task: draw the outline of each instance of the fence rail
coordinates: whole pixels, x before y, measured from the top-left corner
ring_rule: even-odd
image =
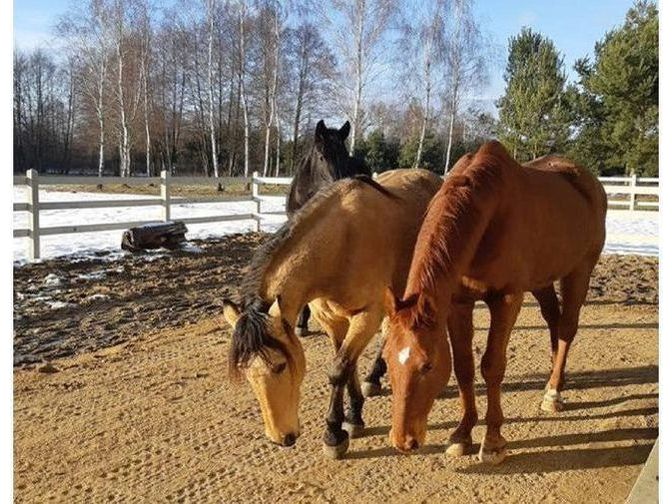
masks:
[[[263,200],[259,195],[259,186],[264,185],[290,185],[292,179],[288,177],[260,177],[256,171],[252,177],[226,177],[216,178],[194,177],[171,177],[167,171],[163,171],[160,177],[138,177],[134,178],[81,176],[39,176],[36,170],[29,170],[25,176],[14,176],[13,185],[24,185],[29,187],[28,202],[17,202],[13,204],[14,211],[29,212],[29,228],[14,229],[13,236],[17,238],[28,238],[28,255],[31,261],[40,257],[40,236],[118,230],[160,221],[169,221],[173,204],[227,203],[234,202],[256,202],[254,213],[181,218],[184,223],[191,224],[254,220],[258,232],[262,218],[261,205]],[[74,185],[97,186],[101,184],[145,185],[151,183],[160,185],[160,196],[156,198],[80,201],[39,202],[39,189],[41,185]],[[41,227],[39,222],[40,210],[89,209],[123,207],[142,207],[147,206],[160,206],[160,218],[154,220]],[[609,206],[631,210],[659,210],[659,178],[633,177],[599,177],[609,198]],[[170,189],[175,186],[200,185],[226,185],[241,184],[250,184],[250,194],[241,196],[226,195],[213,197],[173,197]],[[266,212],[262,215],[281,215],[285,212]],[[643,195],[646,199],[638,198]]]
[[[631,211],[640,210],[659,210],[659,179],[650,177],[638,177],[634,175],[629,177],[599,177],[607,194],[609,207],[624,208]],[[644,195],[647,199],[637,198]],[[611,198],[616,195],[618,198]]]
[[[256,204],[254,213],[223,215],[216,215],[180,218],[185,224],[195,224],[252,220],[256,222],[256,231],[260,229],[261,215],[279,215],[285,212],[260,212],[263,199],[259,194],[259,185],[290,185],[292,178],[279,178],[259,177],[256,171],[252,177],[226,177],[216,178],[194,177],[171,177],[167,171],[163,171],[160,177],[139,177],[135,178],[82,176],[71,177],[65,176],[39,176],[36,170],[29,170],[25,176],[14,176],[13,185],[24,185],[29,187],[28,202],[17,202],[13,204],[13,211],[29,212],[29,227],[12,230],[14,238],[28,238],[28,256],[30,260],[38,259],[40,255],[40,237],[61,234],[81,233],[119,230],[161,221],[170,221],[171,206],[177,204],[225,203],[238,202],[252,202]],[[152,183],[160,185],[160,196],[152,198],[108,200],[43,202],[39,200],[39,186],[60,185],[75,185],[94,186],[120,183],[131,185],[144,185]],[[126,207],[146,207],[155,206],[160,207],[160,216],[156,219],[119,222],[41,227],[39,221],[40,211],[49,210],[88,209]],[[178,197],[171,195],[171,188],[176,186],[211,185],[224,185],[241,184],[250,184],[250,195],[227,195],[212,197]]]

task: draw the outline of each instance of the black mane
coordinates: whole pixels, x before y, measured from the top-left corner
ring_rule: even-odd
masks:
[[[240,370],[248,366],[252,359],[257,356],[261,357],[266,363],[270,363],[270,352],[276,350],[282,353],[288,362],[292,360],[289,351],[283,343],[269,334],[267,306],[264,311],[262,306],[251,306],[242,313],[238,320],[234,329],[229,355],[229,369],[230,375],[235,377],[240,375]]]

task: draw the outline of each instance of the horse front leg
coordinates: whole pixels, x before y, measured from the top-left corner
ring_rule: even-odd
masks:
[[[481,362],[481,371],[486,384],[487,395],[486,434],[482,442],[479,454],[480,461],[491,464],[499,464],[506,458],[506,440],[501,434],[501,427],[503,423],[504,417],[501,405],[501,385],[505,373],[506,363],[506,351],[511,331],[521,308],[523,297],[523,293],[513,293],[487,300],[491,315],[491,324],[487,342],[487,346]]]
[[[337,459],[343,457],[349,446],[349,436],[347,431],[342,428],[352,421],[355,423],[357,431],[361,432],[365,426],[361,414],[364,398],[359,390],[357,378],[352,376],[355,374],[357,361],[361,353],[377,330],[382,319],[382,310],[367,310],[351,317],[346,337],[336,354],[333,367],[329,375],[329,380],[332,387],[329,409],[326,420],[327,428],[323,438],[324,442],[323,452],[327,457]],[[350,394],[351,400],[351,410],[347,419],[343,409],[344,388],[348,383],[351,388]]]
[[[445,453],[450,456],[461,456],[469,453],[472,446],[472,439],[471,432],[478,419],[475,399],[474,380],[475,375],[472,344],[474,331],[473,326],[473,314],[474,302],[460,304],[456,303],[452,305],[451,314],[448,319],[448,331],[453,354],[453,366],[457,380],[462,408],[462,419],[450,436],[450,444]]]
[[[344,373],[342,372],[335,375],[331,373],[329,378],[332,389],[330,398],[329,407],[326,420],[327,428],[323,438],[323,452],[327,457],[335,459],[341,458],[347,451],[349,444],[349,433],[341,428],[344,420],[343,399],[345,382],[344,381]]]
[[[345,418],[342,426],[348,433],[350,438],[353,439],[361,436],[365,426],[362,416],[362,412],[364,401],[364,396],[360,387],[356,364],[350,375],[347,385],[349,400],[349,407],[345,414]]]

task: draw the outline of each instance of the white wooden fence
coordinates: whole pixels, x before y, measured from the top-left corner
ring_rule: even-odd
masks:
[[[163,171],[160,177],[105,177],[39,176],[36,170],[29,170],[25,176],[14,176],[14,185],[25,185],[29,187],[27,203],[14,203],[13,210],[29,212],[29,224],[27,228],[13,229],[14,238],[28,238],[28,256],[30,260],[38,259],[40,255],[40,237],[50,235],[119,230],[161,221],[169,221],[171,217],[171,204],[184,204],[242,202],[256,202],[256,211],[252,213],[181,218],[180,221],[189,224],[250,220],[256,221],[256,229],[259,230],[262,217],[261,204],[263,200],[259,194],[259,186],[264,185],[290,185],[292,178],[279,178],[259,177],[256,171],[252,177],[223,177],[217,178],[195,177],[171,177],[167,171]],[[151,183],[160,184],[160,198],[78,201],[39,202],[39,186],[58,185],[78,185],[95,186],[102,184],[146,185]],[[143,207],[146,206],[161,206],[160,218],[152,220],[40,227],[40,210],[57,210],[126,207]],[[212,185],[221,184],[225,187],[231,184],[251,184],[250,195],[234,196],[228,195],[208,197],[171,197],[171,188],[175,186]],[[269,215],[277,214],[285,212],[264,212]]]
[[[608,197],[608,202],[610,207],[625,209],[632,211],[639,210],[659,210],[659,178],[638,177],[635,175],[629,177],[599,177],[600,182],[602,182]],[[648,196],[647,199],[638,198],[638,196]],[[618,196],[618,198],[611,198],[611,196]]]
[[[262,217],[259,189],[260,185],[290,185],[292,178],[282,178],[260,177],[256,171],[252,177],[227,177],[217,178],[195,177],[171,177],[167,171],[163,171],[160,177],[105,177],[39,176],[36,170],[29,170],[25,176],[14,176],[14,185],[25,185],[29,187],[28,203],[14,203],[13,210],[28,212],[30,216],[28,228],[14,229],[13,234],[14,238],[28,238],[28,256],[31,261],[40,257],[40,237],[49,235],[117,230],[143,225],[161,220],[168,221],[171,217],[171,203],[205,203],[242,202],[252,201],[256,203],[256,211],[248,214],[220,215],[180,218],[186,224],[209,223],[230,221],[255,220],[258,231]],[[135,185],[160,184],[160,198],[81,201],[39,202],[39,189],[40,185],[83,185],[116,184]],[[138,207],[144,206],[161,206],[160,219],[153,220],[44,227],[40,227],[40,210],[89,209],[93,208]],[[658,210],[659,178],[641,178],[633,177],[600,177],[608,196],[618,196],[609,200],[609,206],[630,210]],[[177,198],[171,197],[171,186],[215,185],[220,183],[224,186],[232,184],[251,184],[251,195]],[[649,196],[648,200],[637,199],[641,195]],[[284,214],[284,212],[267,212],[266,214]]]

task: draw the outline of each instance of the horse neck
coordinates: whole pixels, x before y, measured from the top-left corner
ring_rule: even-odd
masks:
[[[312,237],[331,227],[324,217],[332,206],[330,201],[341,193],[336,189],[314,197],[296,213],[283,232],[276,233],[265,246],[263,264],[257,264],[258,272],[252,271],[244,289],[248,292],[252,292],[271,304],[277,296],[282,296],[283,314],[298,315],[299,310],[309,301],[308,297],[315,284],[322,283],[322,277],[329,274],[328,265],[321,262],[319,258],[329,256],[320,248],[324,241]]]
[[[476,188],[469,186],[457,186],[445,184],[431,202],[417,240],[406,289],[406,297],[416,294],[426,295],[433,299],[438,308],[444,308],[451,295],[457,290],[461,279],[473,258],[496,208],[498,197],[496,193],[488,188]]]

